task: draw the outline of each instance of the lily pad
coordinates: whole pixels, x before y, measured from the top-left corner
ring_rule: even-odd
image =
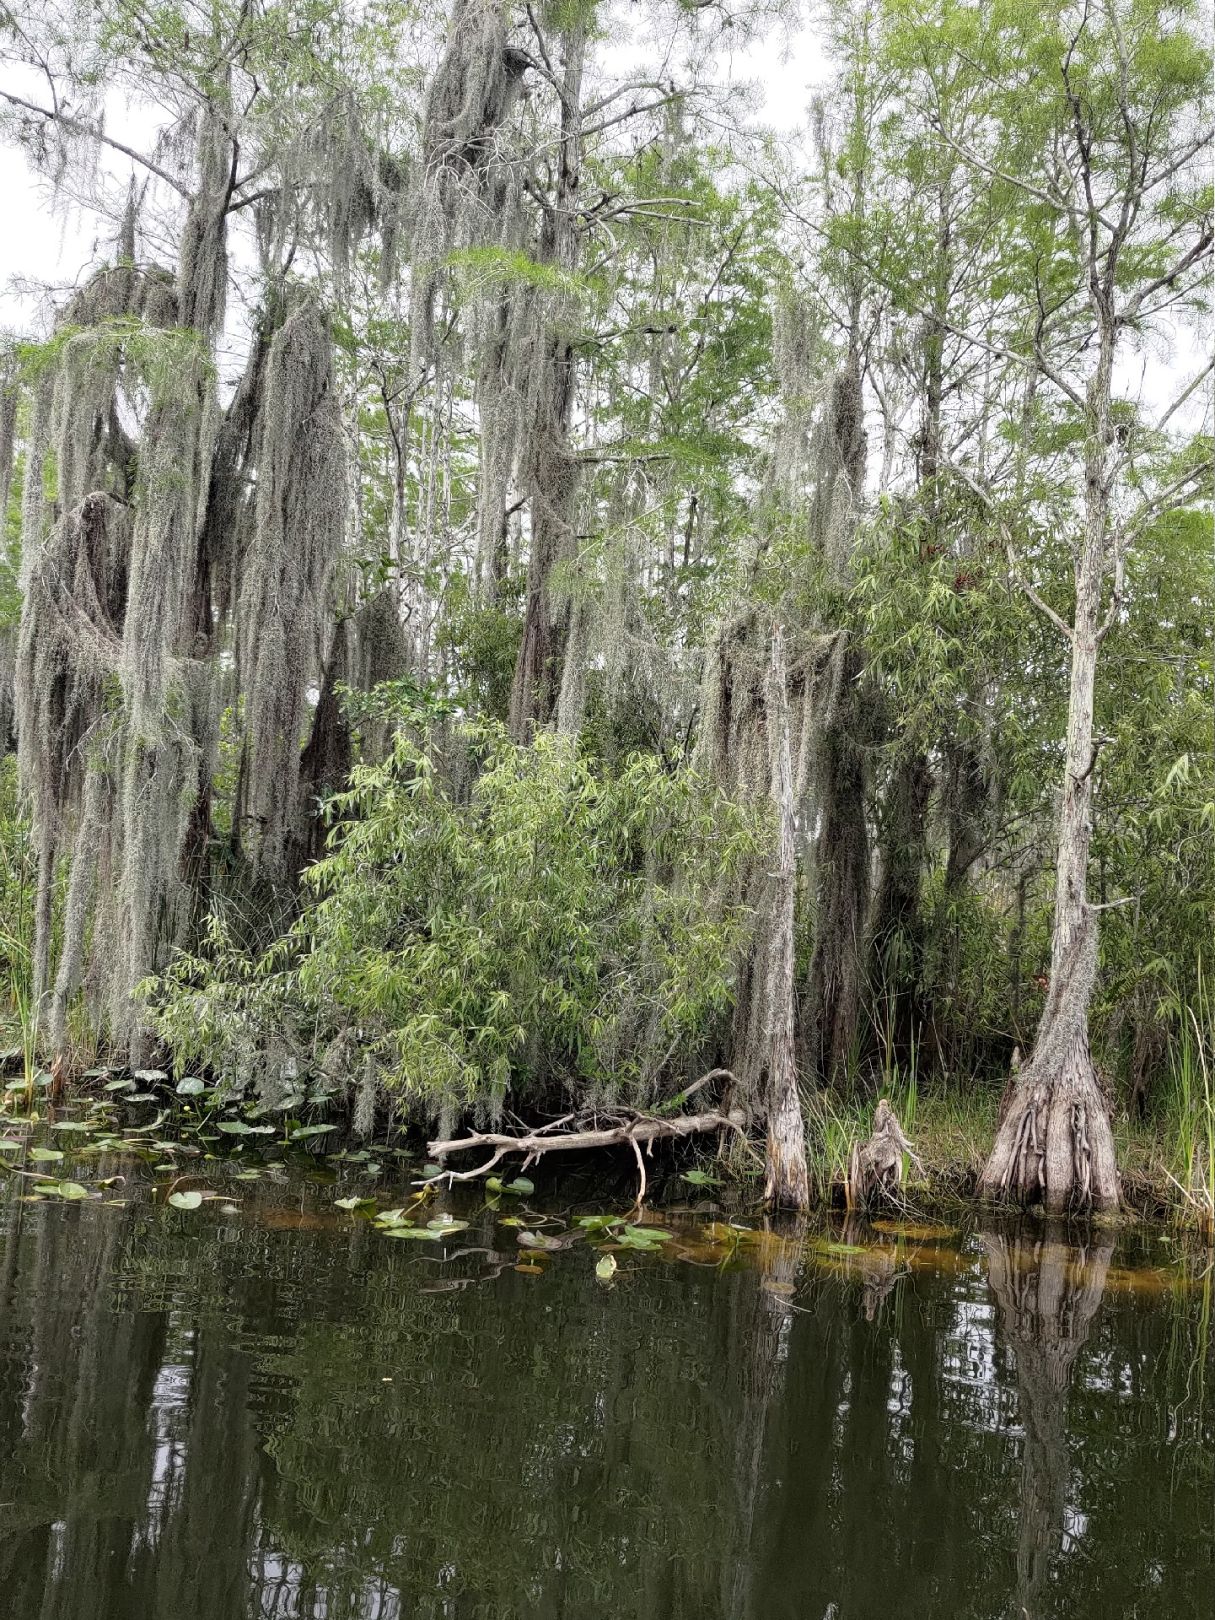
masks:
[[[203,1201],[203,1194],[197,1190],[188,1190],[169,1194],[168,1203],[177,1209],[186,1210],[194,1210],[200,1207]]]
[[[192,1076],[187,1076],[180,1080],[175,1089],[177,1094],[181,1096],[194,1096],[203,1093],[206,1089],[204,1081],[200,1078]]]
[[[534,1250],[549,1252],[559,1249],[561,1245],[558,1240],[546,1234],[522,1230],[517,1233],[517,1241],[520,1246]]]
[[[601,1281],[610,1281],[615,1277],[617,1270],[617,1263],[614,1255],[609,1254],[603,1256],[598,1262],[595,1268],[596,1278]]]
[[[659,1244],[670,1241],[672,1234],[667,1230],[658,1227],[627,1225],[624,1230],[623,1238],[635,1242],[639,1241],[648,1244]]]
[[[32,1149],[30,1153],[31,1160],[45,1163],[63,1161],[64,1153],[59,1150],[39,1146]]]

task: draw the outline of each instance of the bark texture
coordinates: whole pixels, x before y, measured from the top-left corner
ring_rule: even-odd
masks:
[[[1096,962],[1096,931],[1091,916],[1070,944],[1067,955],[1054,972],[1031,1059],[1014,1079],[1004,1108],[994,1147],[979,1181],[981,1196],[1025,1204],[1041,1203],[1050,1214],[1108,1212],[1119,1207],[1119,1182],[1108,1110],[1090,1055],[1087,1015]]]
[[[769,684],[769,734],[771,753],[771,794],[777,817],[777,859],[772,881],[774,888],[767,993],[771,1003],[767,1020],[766,1089],[767,1120],[765,1198],[769,1203],[800,1211],[809,1209],[810,1196],[805,1144],[805,1131],[799,1092],[795,1048],[794,943],[796,873],[795,826],[786,666],[782,631],[778,625],[773,631]]]

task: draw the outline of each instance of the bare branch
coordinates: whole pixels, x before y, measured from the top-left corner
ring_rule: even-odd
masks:
[[[187,199],[192,197],[191,190],[171,174],[143,154],[108,135],[95,126],[76,119],[57,109],[43,107],[28,101],[8,91],[0,90],[0,98],[14,106],[58,125],[71,133],[90,139],[109,147],[136,162]]]

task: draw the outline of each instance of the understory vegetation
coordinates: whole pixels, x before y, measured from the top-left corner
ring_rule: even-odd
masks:
[[[1210,51],[1201,7],[1119,0],[1082,5],[842,0],[808,16],[831,67],[796,129],[769,129],[729,64],[777,50],[775,14],[660,0],[314,6],[294,0],[52,5],[0,12],[0,130],[98,244],[0,346],[0,1006],[13,1073],[53,1088],[111,1069],[189,1078],[252,1111],[435,1128],[669,1112],[702,1074],[762,1148],[768,1201],[799,1208],[841,1181],[879,1095],[942,1177],[996,1199],[1102,1213],[1142,1181],[1211,1230],[1215,1219],[1215,1032],[1210,985],[1215,890],[1212,707]]]

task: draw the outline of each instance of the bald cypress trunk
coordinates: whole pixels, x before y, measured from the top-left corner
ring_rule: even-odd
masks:
[[[773,878],[773,902],[767,994],[770,1001],[766,1063],[767,1117],[765,1197],[773,1205],[803,1211],[810,1205],[804,1124],[799,1093],[795,1048],[794,933],[796,878],[795,827],[786,667],[783,634],[779,626],[773,628],[768,700],[771,765],[771,795],[777,818],[777,853]]]
[[[1055,915],[1049,988],[1031,1059],[1021,1072],[1001,1120],[995,1144],[980,1179],[980,1192],[989,1197],[1043,1203],[1049,1211],[1110,1211],[1119,1205],[1119,1181],[1107,1104],[1098,1083],[1089,1046],[1088,1014],[1097,963],[1098,921],[1087,895],[1095,764],[1094,715],[1097,652],[1102,635],[1101,594],[1107,563],[1110,482],[1106,463],[1113,437],[1109,415],[1114,343],[1110,328],[1103,337],[1101,357],[1088,386],[1090,428],[1085,465],[1085,523],[1075,566],[1076,607],[1070,634],[1071,660],[1068,717],[1056,863]]]

